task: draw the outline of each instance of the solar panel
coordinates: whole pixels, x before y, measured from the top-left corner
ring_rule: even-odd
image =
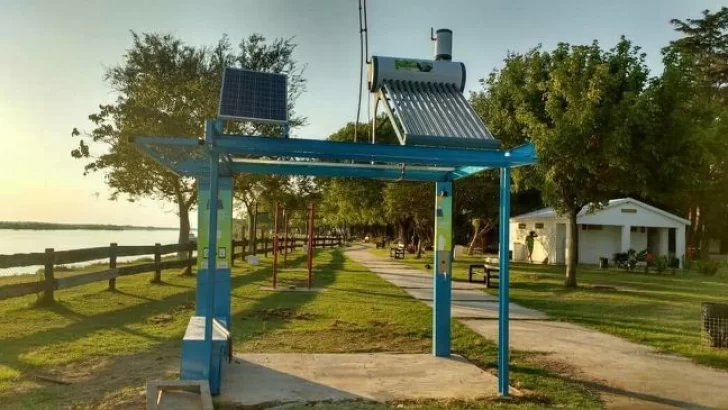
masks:
[[[223,77],[220,97],[219,118],[247,120],[281,124],[286,124],[288,119],[287,100],[287,76],[283,74],[268,73],[234,68],[226,68]]]

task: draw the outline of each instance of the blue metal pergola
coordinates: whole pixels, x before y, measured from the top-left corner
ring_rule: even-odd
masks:
[[[219,178],[228,178],[237,173],[299,175],[326,177],[351,177],[405,181],[430,181],[436,183],[436,238],[445,239],[436,242],[447,248],[435,246],[433,269],[433,354],[442,357],[450,356],[452,229],[452,206],[453,182],[488,169],[500,169],[500,212],[499,287],[498,390],[502,396],[508,396],[509,262],[510,174],[512,168],[536,163],[535,147],[530,144],[506,150],[496,148],[478,149],[375,144],[223,134],[221,120],[207,120],[205,140],[187,137],[137,137],[134,142],[146,154],[179,175],[206,179],[209,183],[209,198],[218,198]],[[221,350],[214,341],[214,325],[219,322],[229,330],[231,325],[225,320],[219,321],[216,312],[216,297],[230,292],[229,281],[217,281],[218,276],[225,274],[217,265],[215,256],[207,259],[205,277],[198,279],[198,303],[208,307],[198,310],[204,317],[204,337],[195,348],[195,354],[187,354],[183,348],[182,367],[195,369],[197,376],[209,380],[214,392],[219,389],[222,363]],[[209,250],[217,249],[218,216],[216,212],[209,212]]]

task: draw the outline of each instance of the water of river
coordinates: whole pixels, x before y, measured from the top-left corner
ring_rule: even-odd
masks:
[[[177,243],[178,237],[178,231],[174,230],[14,230],[0,229],[0,255],[23,253],[44,252],[45,248],[53,248],[57,250],[64,250],[106,246],[114,241],[119,245],[153,245],[157,243],[166,244]],[[16,268],[0,269],[0,276],[28,273],[34,273],[43,266],[29,266]],[[125,258],[119,258],[120,262]],[[129,257],[133,259],[140,257]]]

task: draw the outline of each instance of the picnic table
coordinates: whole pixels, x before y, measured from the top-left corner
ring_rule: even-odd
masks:
[[[468,278],[469,282],[473,282],[473,276],[478,275],[483,275],[483,282],[487,288],[495,287],[493,279],[499,279],[499,263],[497,258],[492,258],[486,257],[483,263],[474,264],[470,264],[468,270]]]

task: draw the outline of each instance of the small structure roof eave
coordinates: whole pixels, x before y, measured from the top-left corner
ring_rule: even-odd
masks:
[[[595,213],[627,203],[632,203],[667,218],[686,225],[690,225],[690,221],[668,212],[630,197],[609,200],[608,204],[594,212]],[[553,208],[548,207],[518,215],[510,218],[510,222],[516,222],[526,220],[532,220],[536,219],[545,220],[561,220],[568,219],[564,216],[557,215]],[[584,206],[577,215],[577,218],[587,215],[590,207]]]

